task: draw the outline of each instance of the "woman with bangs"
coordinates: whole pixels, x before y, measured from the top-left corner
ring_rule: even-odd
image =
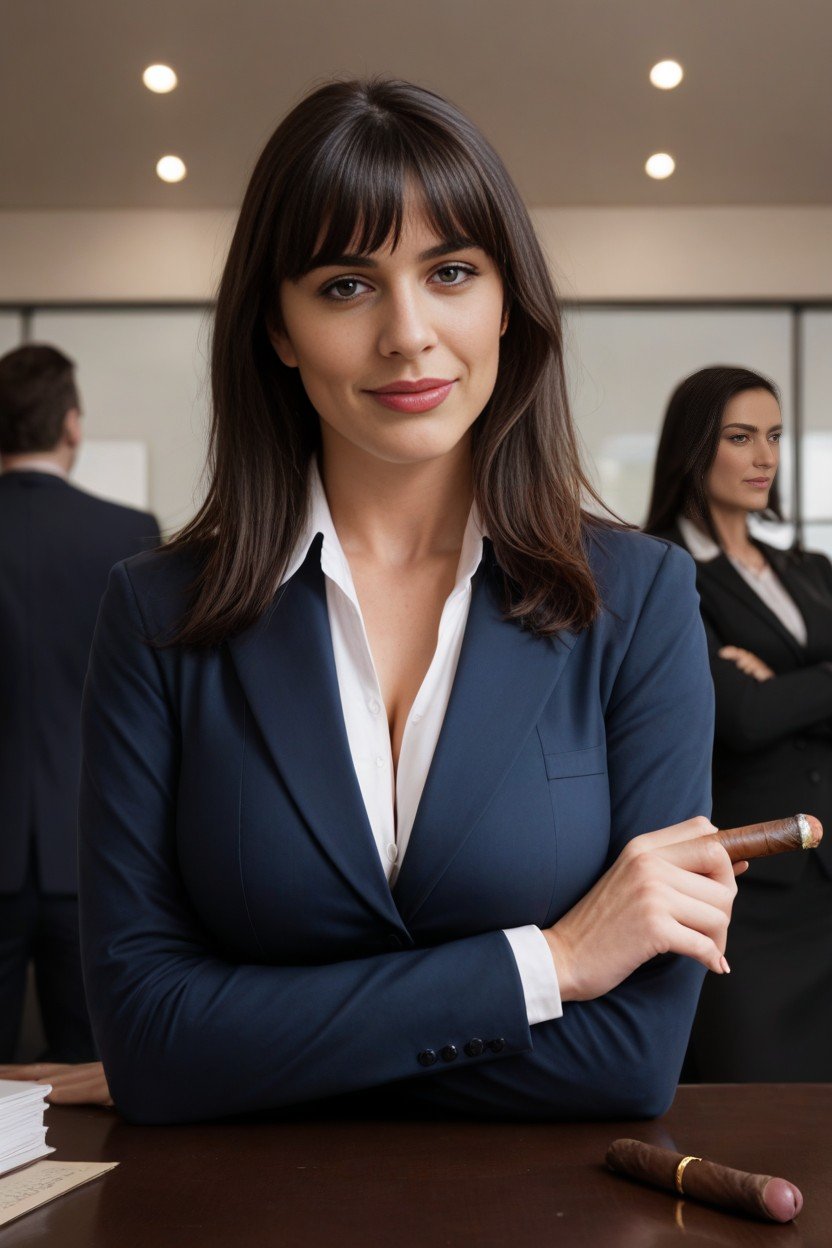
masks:
[[[305,98],[280,125],[261,155],[245,197],[218,295],[213,343],[210,487],[198,515],[163,548],[115,566],[101,610],[86,688],[80,836],[83,954],[91,1017],[116,1106],[133,1122],[183,1122],[353,1094],[359,1106],[412,1107],[527,1118],[647,1116],[671,1103],[705,969],[720,975],[735,880],[726,852],[707,839],[713,702],[691,559],[677,548],[591,516],[566,398],[558,304],[530,219],[501,161],[470,121],[445,99],[403,81],[378,80],[330,83]]]

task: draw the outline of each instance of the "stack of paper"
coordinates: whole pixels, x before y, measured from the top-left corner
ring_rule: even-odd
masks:
[[[0,1080],[0,1175],[55,1151],[45,1144],[46,1129],[44,1125],[45,1097],[51,1090],[51,1085],[31,1082]]]

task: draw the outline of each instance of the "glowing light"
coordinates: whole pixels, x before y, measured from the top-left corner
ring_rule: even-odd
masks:
[[[171,67],[163,64],[152,64],[145,69],[142,76],[143,83],[148,89],[156,93],[167,93],[175,89],[178,83],[177,75]]]
[[[654,65],[650,72],[650,81],[656,87],[663,90],[672,90],[680,84],[683,78],[683,69],[678,62],[671,60],[665,60]]]
[[[645,168],[646,173],[652,178],[661,180],[667,178],[672,175],[675,169],[675,162],[672,156],[667,153],[655,153],[646,161]]]
[[[185,178],[187,171],[185,164],[177,155],[165,155],[156,163],[156,173],[161,180],[170,183],[176,183],[181,181]]]

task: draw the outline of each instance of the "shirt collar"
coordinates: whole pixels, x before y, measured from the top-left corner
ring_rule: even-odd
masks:
[[[68,474],[64,469],[54,462],[32,457],[32,458],[18,460],[14,465],[3,470],[3,474],[21,471],[29,472],[35,471],[57,476],[65,480],[68,479]]]
[[[685,542],[693,558],[699,562],[711,562],[723,553],[720,547],[707,535],[700,530],[689,518],[682,516],[678,518],[678,526]]]
[[[324,574],[334,581],[357,606],[357,596],[348,562],[335,529],[319,470],[317,459],[313,457],[310,468],[307,516],[302,532],[280,583],[282,585],[296,573],[305,560],[316,537],[322,534],[321,565]],[[482,559],[484,531],[476,503],[473,503],[466,523],[452,595],[468,586]]]

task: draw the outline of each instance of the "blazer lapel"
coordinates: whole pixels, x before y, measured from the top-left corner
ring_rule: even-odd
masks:
[[[698,564],[698,578],[703,579],[711,579],[739,600],[761,620],[767,624],[789,648],[794,655],[802,661],[804,654],[803,649],[795,638],[737,571],[725,555],[721,555],[711,561]]]
[[[283,780],[315,838],[355,891],[386,923],[405,933],[378,855],[350,753],[339,693],[328,616],[324,576],[320,564],[320,538],[314,541],[305,562],[276,595],[275,602],[263,618],[228,643],[242,688]]]
[[[529,733],[533,731],[576,642],[576,635],[565,631],[552,638],[535,638],[516,623],[503,620],[490,545],[486,542],[483,564],[474,578],[472,600],[452,692],[395,890],[397,906],[405,922],[410,923],[450,863],[473,831],[476,823],[507,774]]]

